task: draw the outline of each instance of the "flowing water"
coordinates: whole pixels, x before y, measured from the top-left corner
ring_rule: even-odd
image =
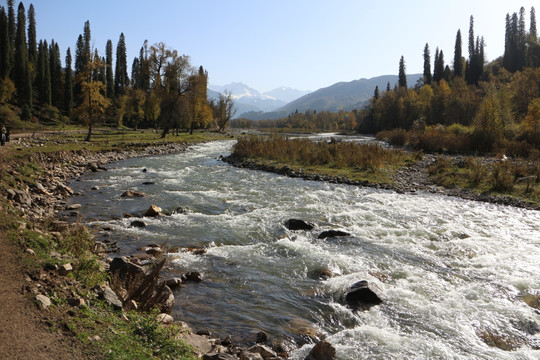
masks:
[[[220,336],[231,334],[234,339],[254,339],[257,331],[265,331],[273,339],[300,346],[292,352],[292,359],[303,359],[312,346],[313,337],[325,337],[336,347],[339,359],[540,359],[540,312],[526,304],[522,298],[528,294],[540,294],[540,212],[469,201],[429,194],[409,195],[351,186],[301,180],[258,171],[235,168],[215,158],[229,153],[233,140],[198,145],[181,154],[132,159],[109,165],[109,172],[88,174],[70,186],[82,195],[69,200],[84,205],[81,213],[87,222],[112,227],[110,238],[119,242],[120,255],[129,254],[150,243],[164,243],[181,249],[171,255],[166,275],[174,276],[192,270],[201,271],[206,276],[202,283],[188,283],[175,292],[176,304],[173,315],[199,329],[207,329]],[[360,280],[366,280],[377,286],[385,302],[366,311],[354,313],[341,301],[349,286]],[[144,218],[148,226],[142,229],[128,227],[132,219],[123,218],[123,213],[142,214],[152,203],[171,212],[181,206],[188,212],[160,218]],[[283,223],[290,218],[302,219],[316,224],[314,231],[294,232],[285,229]],[[318,233],[329,229],[345,230],[352,236],[318,240]],[[121,198],[122,192],[129,189],[144,191],[148,197],[131,199]],[[205,247],[208,251],[202,256],[180,250],[192,247]],[[322,281],[313,275],[322,270],[333,272],[333,277]]]

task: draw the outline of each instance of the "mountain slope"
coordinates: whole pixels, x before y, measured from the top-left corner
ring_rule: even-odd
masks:
[[[251,119],[263,119],[284,117],[296,111],[303,112],[307,110],[326,111],[335,112],[341,110],[349,111],[354,109],[363,107],[373,95],[376,86],[379,86],[380,91],[384,91],[389,83],[392,89],[398,80],[398,76],[394,75],[386,75],[368,79],[361,79],[348,82],[340,82],[325,88],[323,88],[303,96],[270,113],[256,113],[240,114],[240,117],[245,117]],[[420,74],[407,75],[407,79],[409,86],[413,86],[422,75]]]

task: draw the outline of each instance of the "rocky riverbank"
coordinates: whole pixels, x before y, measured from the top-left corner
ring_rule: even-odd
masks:
[[[46,270],[35,271],[27,274],[26,279],[25,293],[32,295],[39,308],[44,311],[50,308],[52,300],[48,294],[55,294],[66,297],[69,306],[80,307],[99,298],[103,299],[118,310],[145,309],[157,305],[163,310],[156,320],[166,326],[173,323],[182,328],[176,337],[190,345],[195,351],[196,355],[204,359],[283,359],[288,357],[286,350],[271,342],[265,333],[258,334],[257,339],[245,340],[254,345],[247,348],[231,343],[230,337],[224,339],[218,339],[205,332],[197,333],[190,328],[188,324],[176,321],[168,313],[174,301],[174,297],[170,289],[182,282],[182,279],[161,279],[159,275],[164,263],[154,258],[154,267],[141,266],[138,259],[118,258],[107,257],[107,245],[97,242],[94,251],[102,256],[101,269],[109,273],[110,283],[98,286],[89,293],[81,288],[80,284],[67,276],[74,270],[71,263],[76,259],[54,252],[49,255],[63,264]],[[188,144],[172,144],[150,145],[141,150],[141,144],[134,144],[132,150],[129,146],[113,151],[95,152],[86,150],[62,151],[48,153],[34,152],[23,162],[40,168],[39,177],[33,181],[26,181],[19,162],[4,165],[1,171],[14,186],[6,189],[4,194],[10,205],[21,215],[20,230],[28,227],[45,237],[50,237],[58,241],[76,225],[70,224],[65,219],[59,218],[59,214],[75,213],[79,210],[78,204],[67,205],[66,199],[75,194],[67,184],[87,172],[107,171],[106,164],[130,158],[176,153],[188,149]],[[24,139],[19,143],[19,147],[32,147],[37,146],[47,140],[33,139]],[[32,249],[27,248],[26,253],[30,256],[37,256]],[[332,351],[331,347],[325,346],[322,351]],[[91,341],[100,341],[96,338]]]
[[[301,178],[306,180],[321,181],[380,189],[393,191],[404,194],[415,194],[423,192],[456,197],[468,200],[498,204],[533,210],[540,210],[540,206],[531,202],[513,197],[479,193],[472,190],[455,187],[456,188],[446,188],[435,184],[430,180],[428,172],[428,167],[434,164],[437,160],[437,156],[433,154],[425,154],[423,158],[414,163],[409,166],[401,168],[393,174],[393,183],[374,183],[367,181],[357,181],[342,177],[320,174],[308,173],[301,170],[296,170],[286,165],[269,165],[248,159],[244,159],[232,156],[222,157],[222,160],[236,167],[270,172],[296,178]],[[458,162],[463,161],[463,156],[452,156],[446,155],[451,161]]]

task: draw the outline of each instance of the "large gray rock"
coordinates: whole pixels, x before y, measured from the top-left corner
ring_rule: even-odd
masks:
[[[132,190],[128,190],[121,194],[121,197],[135,198],[136,197],[145,197],[146,195],[145,193],[137,191]]]
[[[117,295],[111,288],[107,286],[103,291],[100,296],[110,305],[119,310],[123,308],[123,304],[122,302]]]
[[[37,304],[39,308],[43,310],[48,309],[51,305],[52,304],[50,298],[47,297],[47,296],[40,294],[38,296],[37,294],[35,299]]]
[[[162,209],[159,207],[155,205],[150,205],[150,206],[143,216],[148,217],[154,217],[161,216],[162,214]]]

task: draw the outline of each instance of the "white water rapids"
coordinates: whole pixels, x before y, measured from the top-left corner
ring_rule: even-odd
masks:
[[[358,187],[300,180],[258,171],[235,168],[215,158],[229,153],[233,140],[198,145],[181,154],[132,159],[109,165],[110,171],[90,174],[70,186],[82,194],[69,200],[83,205],[81,213],[89,223],[113,227],[110,238],[118,241],[122,255],[135,252],[137,248],[152,243],[164,243],[182,248],[205,246],[208,251],[202,255],[183,252],[171,254],[167,274],[173,276],[193,269],[206,275],[202,283],[185,285],[175,293],[176,305],[173,314],[176,318],[219,335],[253,339],[258,331],[266,331],[271,338],[291,345],[291,359],[304,359],[313,345],[311,335],[325,338],[335,346],[340,360],[373,359],[540,359],[540,311],[527,305],[523,299],[526,294],[540,294],[540,212],[488,204],[429,194],[407,195]],[[350,285],[363,279],[377,285],[385,302],[364,312],[353,313],[341,300]],[[182,206],[188,212],[161,218],[144,218],[148,226],[143,229],[128,227],[132,219],[123,218],[124,213],[142,214],[152,203],[170,211]],[[317,225],[312,232],[291,232],[282,225],[290,218],[304,219]],[[318,240],[318,233],[329,229],[345,230],[352,236]],[[122,192],[129,189],[143,191],[148,197],[131,199],[120,198]],[[326,280],[316,279],[312,274],[322,269],[330,270],[334,276]],[[515,346],[512,351],[488,344],[490,339]]]

